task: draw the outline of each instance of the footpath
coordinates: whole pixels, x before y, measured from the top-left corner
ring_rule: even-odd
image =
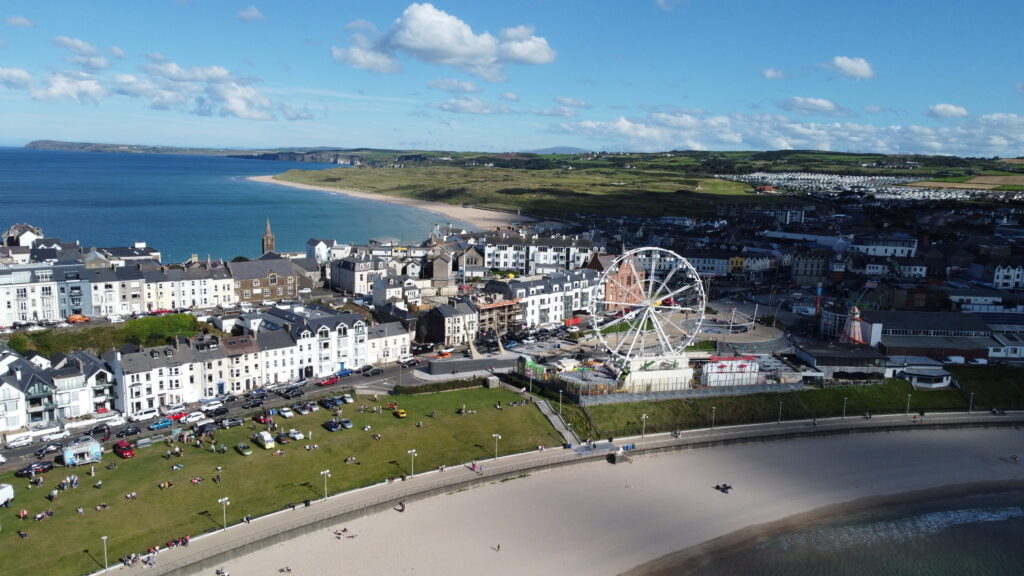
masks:
[[[927,420],[900,415],[819,419],[815,421],[787,421],[684,431],[680,433],[664,433],[596,442],[589,446],[581,446],[570,429],[563,430],[563,437],[575,439],[572,449],[552,448],[465,464],[419,474],[406,480],[380,484],[340,494],[230,526],[226,529],[192,538],[191,545],[160,551],[151,567],[126,568],[112,559],[111,570],[144,571],[152,576],[210,573],[237,557],[271,545],[325,529],[333,529],[356,518],[392,509],[398,510],[419,500],[553,467],[610,458],[615,453],[634,455],[801,437],[884,432],[923,432],[929,429],[967,428],[997,426],[1018,426],[1024,422],[1024,413],[993,414],[977,413],[930,414]]]

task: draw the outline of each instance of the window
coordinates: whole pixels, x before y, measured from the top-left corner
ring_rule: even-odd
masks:
[[[252,284],[254,287],[258,287],[260,285],[258,279],[254,279],[252,282]]]
[[[269,283],[271,286],[275,286],[278,282],[278,278],[276,274],[271,274],[269,278]]]
[[[287,283],[289,284],[293,284],[295,279],[294,277],[289,276],[287,279]]]
[[[249,290],[245,290],[243,293],[243,297],[244,299],[248,299],[251,297],[251,293]]]

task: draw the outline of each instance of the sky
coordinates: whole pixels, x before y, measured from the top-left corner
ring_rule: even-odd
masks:
[[[0,146],[20,146],[37,139],[197,147],[260,148],[321,146],[503,152],[567,146],[597,151],[736,150],[812,149],[851,152],[910,153],[1013,157],[1024,155],[1024,1],[919,0],[840,2],[813,0],[438,0],[433,3],[333,0],[272,1],[190,0],[71,1],[5,0],[0,6]]]

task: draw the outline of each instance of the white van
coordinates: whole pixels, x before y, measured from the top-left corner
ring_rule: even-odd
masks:
[[[141,422],[157,418],[160,414],[156,408],[148,408],[135,413],[130,416],[129,419],[132,422]]]
[[[0,484],[0,505],[9,504],[14,498],[14,487],[10,484]]]
[[[265,449],[271,449],[276,447],[273,437],[269,432],[264,430],[253,433],[252,438],[253,442]]]

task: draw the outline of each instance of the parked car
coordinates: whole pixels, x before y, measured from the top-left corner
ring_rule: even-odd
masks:
[[[207,416],[204,412],[196,411],[189,414],[182,419],[183,422],[187,424],[193,424],[201,421],[207,418]]]
[[[337,406],[333,399],[329,398],[321,398],[318,403],[324,408],[328,410],[332,410]]]
[[[339,379],[338,376],[332,376],[321,381],[316,384],[322,387],[330,386],[337,383]]]
[[[70,314],[67,319],[68,323],[73,324],[85,323],[90,321],[90,318],[84,315],[78,314]]]
[[[244,456],[251,456],[253,453],[253,451],[249,444],[245,443],[246,442],[241,442],[235,446],[235,450],[240,454]]]
[[[335,376],[338,378],[342,378],[347,377],[351,375],[355,372],[354,370],[349,368],[345,368],[338,371]]]
[[[343,403],[347,404],[351,404],[355,402],[354,398],[348,393],[346,393],[342,395],[342,399]]]
[[[286,418],[290,418],[294,417],[294,412],[288,407],[282,407],[278,412],[281,417]]]
[[[393,412],[394,415],[399,418],[406,418],[407,414],[405,410],[403,409],[395,409]]]
[[[66,430],[61,431],[48,434],[41,437],[41,441],[46,442],[50,442],[63,439],[69,438],[71,435],[70,431]]]
[[[6,446],[7,449],[12,449],[31,445],[33,442],[32,436],[23,436],[10,441]]]
[[[39,460],[49,454],[59,452],[64,449],[62,443],[51,443],[43,446],[36,450],[34,454]]]
[[[120,323],[124,321],[123,317],[119,315],[113,314],[107,316],[107,320],[112,323]]]
[[[311,411],[303,404],[294,404],[291,408],[296,414],[301,415],[308,415]]]
[[[190,414],[186,411],[182,410],[183,411],[172,412],[165,415],[165,417],[170,419],[174,421],[179,421],[184,419]]]
[[[271,416],[266,413],[262,413],[253,417],[254,421],[260,424],[268,424],[271,420]]]
[[[368,371],[367,371],[362,374],[366,377],[369,377],[378,376],[383,374],[383,370],[380,368],[373,368]]]
[[[240,418],[225,418],[218,421],[218,424],[221,428],[226,429],[233,427],[244,426],[244,419]]]
[[[238,400],[237,396],[233,394],[226,394],[219,397],[219,398],[222,402],[227,403],[233,402]]]
[[[297,441],[305,439],[304,434],[296,429],[292,429],[288,430],[287,435],[292,439]]]
[[[220,407],[206,413],[211,417],[219,417],[227,415],[229,413],[229,409],[225,406]]]
[[[110,426],[104,423],[95,425],[89,430],[88,435],[109,435],[110,431]]]
[[[141,429],[137,426],[131,425],[133,426],[128,426],[122,429],[116,433],[116,437],[120,438],[129,437],[127,436],[137,435],[141,433]]]
[[[260,407],[264,404],[263,400],[258,398],[254,398],[249,400],[242,405],[242,408],[246,409],[250,409]]]
[[[353,423],[347,418],[342,418],[340,421],[341,426],[346,429],[350,429],[353,428]]]
[[[152,431],[164,429],[171,427],[175,422],[169,418],[164,417],[146,427]]]
[[[301,389],[293,388],[286,391],[282,396],[283,398],[288,399],[295,399],[300,397],[304,395],[304,393]]]
[[[277,444],[285,444],[290,443],[291,439],[286,433],[282,431],[273,438]]]
[[[200,409],[203,412],[210,412],[218,408],[223,407],[223,403],[219,400],[213,400],[202,405]]]
[[[323,423],[323,427],[327,430],[331,432],[338,432],[341,428],[341,424],[334,420],[329,420]]]
[[[125,440],[120,440],[114,444],[113,449],[115,454],[124,459],[132,458],[135,454],[134,450],[130,443]]]
[[[15,476],[22,477],[28,477],[51,470],[54,466],[52,461],[41,461],[35,462],[29,464],[15,472]]]

